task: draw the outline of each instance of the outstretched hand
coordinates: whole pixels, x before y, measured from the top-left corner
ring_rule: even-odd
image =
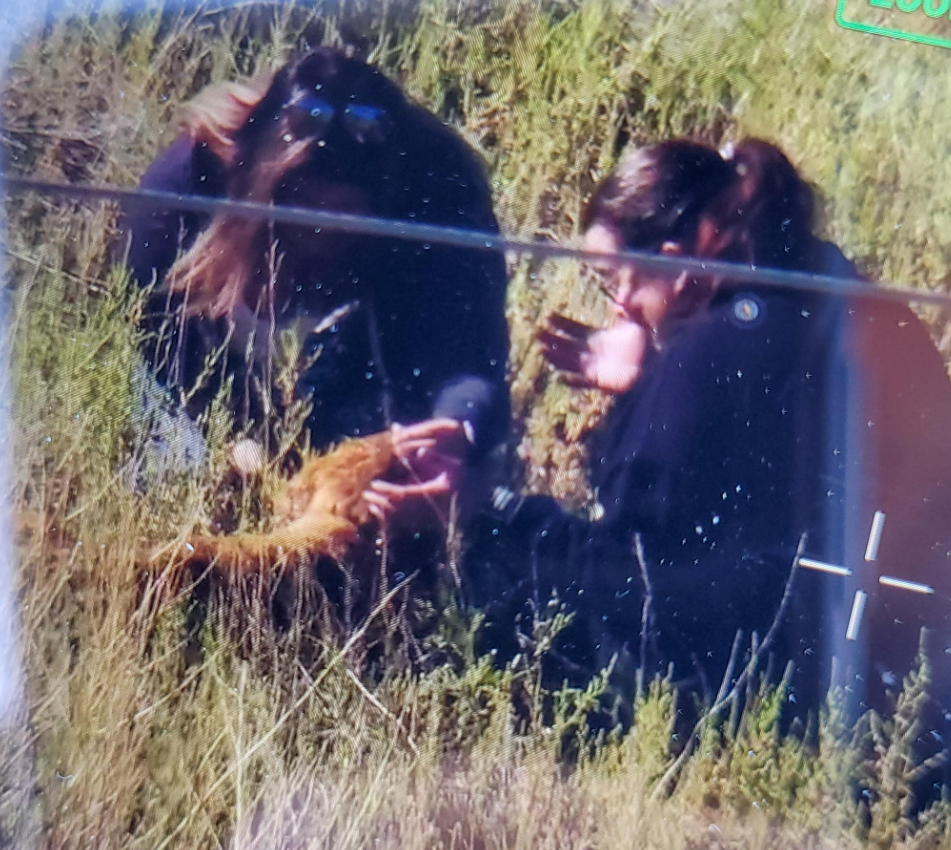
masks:
[[[551,314],[537,334],[547,360],[556,368],[565,372],[565,381],[574,386],[599,389],[612,394],[620,394],[631,388],[640,376],[652,343],[650,332],[644,325],[629,319],[620,319],[608,329],[597,329],[558,314]]]
[[[465,424],[452,419],[439,418],[427,420],[410,426],[392,425],[394,453],[403,466],[408,480],[401,483],[376,479],[363,494],[370,511],[382,522],[389,520],[406,505],[425,499],[442,515],[441,507],[457,491],[463,471],[465,454],[470,441]]]

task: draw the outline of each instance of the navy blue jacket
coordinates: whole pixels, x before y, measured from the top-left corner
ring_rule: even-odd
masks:
[[[624,647],[638,660],[645,588],[634,552],[634,533],[641,535],[652,595],[646,674],[663,673],[672,661],[677,679],[705,680],[709,695],[718,689],[737,629],[763,637],[777,612],[801,536],[807,534],[806,557],[853,570],[849,579],[798,569],[786,620],[774,648],[781,659],[795,662],[794,696],[803,708],[813,707],[828,677],[831,654],[855,666],[847,683],[858,707],[879,702],[883,689],[901,678],[915,654],[920,625],[939,629],[939,663],[946,664],[951,617],[951,468],[941,435],[951,434],[951,384],[926,329],[908,308],[870,298],[848,298],[757,286],[722,289],[708,308],[669,333],[669,342],[640,382],[613,407],[592,452],[591,480],[604,513],[596,523],[565,513],[548,497],[529,497],[507,523],[496,519],[489,535],[508,572],[486,595],[522,584],[543,602],[554,589],[577,615],[561,649],[568,657],[594,670]],[[884,588],[877,579],[882,573],[929,582],[938,592],[927,596]],[[855,590],[870,594],[859,641],[844,640]],[[887,513],[879,561],[865,562],[864,553],[874,510]],[[906,364],[905,370],[888,372],[887,364]]]
[[[485,451],[503,438],[509,423],[509,397],[505,377],[509,338],[504,313],[507,275],[503,256],[497,253],[376,238],[354,250],[346,280],[324,280],[316,268],[301,297],[312,315],[324,315],[356,299],[360,308],[309,341],[310,350],[322,352],[300,387],[313,393],[314,410],[308,422],[313,446],[323,447],[344,437],[374,432],[386,426],[388,419],[406,423],[437,415],[469,420],[474,428],[478,449]],[[498,232],[489,193],[477,159],[453,132],[434,119],[432,132],[412,141],[416,147],[429,145],[416,159],[417,171],[400,175],[406,184],[387,214],[398,219]],[[142,285],[162,279],[174,260],[180,244],[186,249],[209,219],[202,215],[172,211],[160,213],[130,207],[119,224],[129,239],[129,266]],[[142,188],[219,197],[226,193],[221,164],[184,134],[159,156],[141,180]],[[174,326],[171,332],[173,357],[150,356],[164,384],[189,386],[201,372],[205,358],[225,337],[225,321],[190,319],[180,334]],[[150,326],[154,331],[179,302],[158,289],[151,302]],[[239,399],[249,380],[242,355],[236,351],[224,371],[234,376]],[[260,419],[262,414],[245,391],[237,413]],[[370,303],[380,345],[376,351],[370,343]],[[218,386],[214,383],[192,405],[196,414]],[[385,395],[393,402],[387,410]]]

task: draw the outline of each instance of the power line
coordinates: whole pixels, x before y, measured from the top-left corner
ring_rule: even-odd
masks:
[[[557,258],[611,265],[633,262],[647,270],[678,273],[685,271],[695,274],[727,278],[732,282],[791,288],[823,293],[877,298],[902,303],[914,302],[945,307],[951,306],[951,293],[927,292],[909,287],[875,285],[851,278],[791,271],[718,261],[677,257],[627,250],[614,254],[604,254],[533,240],[511,238],[492,232],[336,212],[134,188],[65,184],[5,174],[0,180],[0,190],[19,195],[31,193],[77,200],[109,201],[161,211],[176,210],[204,213],[211,215],[225,213],[257,220],[469,249],[511,253],[549,259]]]

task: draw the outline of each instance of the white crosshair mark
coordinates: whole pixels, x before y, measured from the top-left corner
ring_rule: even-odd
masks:
[[[865,553],[865,562],[874,562],[877,558],[886,516],[882,511],[875,511]],[[867,601],[867,593],[861,590],[856,590],[849,621],[846,632],[846,639],[856,641]],[[878,581],[880,585],[927,595],[935,594],[935,590],[930,586],[886,575],[880,575]],[[803,557],[799,557],[798,563],[800,567],[843,577],[851,577],[852,572],[849,568]]]

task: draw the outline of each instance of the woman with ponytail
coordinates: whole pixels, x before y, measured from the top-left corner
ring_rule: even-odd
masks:
[[[597,523],[568,515],[549,497],[528,497],[493,520],[497,552],[540,600],[555,592],[577,615],[558,650],[591,671],[622,657],[649,678],[673,665],[676,680],[691,680],[710,700],[727,671],[738,631],[746,648],[754,631],[762,640],[782,609],[772,647],[779,669],[791,661],[790,711],[815,709],[828,683],[831,656],[851,669],[845,683],[857,709],[889,706],[885,691],[901,680],[914,659],[920,626],[936,626],[947,645],[950,502],[940,437],[951,432],[951,386],[925,329],[906,307],[875,299],[650,271],[629,265],[598,269],[615,306],[616,323],[601,332],[555,316],[540,333],[545,354],[577,384],[600,387],[618,396],[592,453],[591,481],[603,512]],[[783,154],[772,145],[751,139],[724,155],[704,145],[676,140],[637,150],[598,188],[586,212],[586,247],[603,254],[629,249],[855,278],[855,270],[838,249],[813,235],[813,194]],[[938,592],[926,597],[881,588],[877,580],[882,571],[926,583]],[[877,562],[863,560],[872,517],[877,510],[887,515]],[[845,640],[855,590],[868,594],[869,605],[856,640]],[[848,578],[796,568],[798,553],[851,571]],[[732,669],[735,680],[749,652]],[[917,560],[899,559],[902,547]]]

